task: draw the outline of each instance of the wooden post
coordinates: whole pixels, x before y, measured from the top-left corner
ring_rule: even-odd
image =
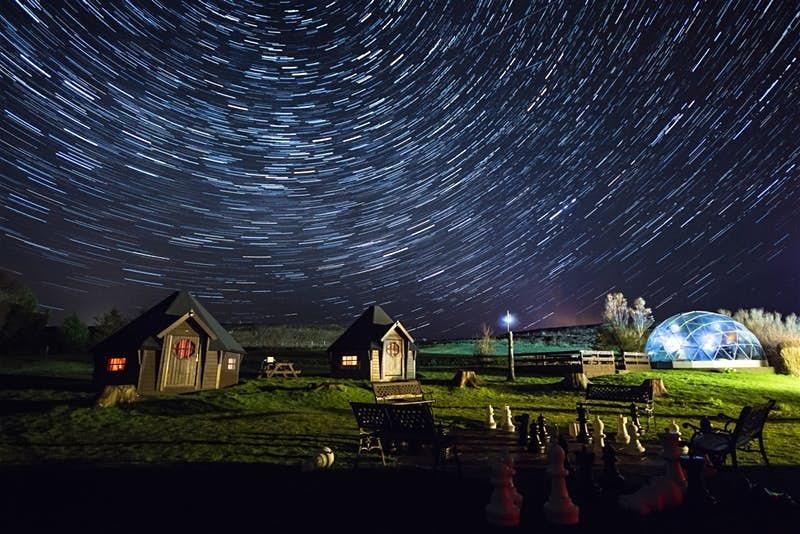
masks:
[[[507,381],[514,382],[515,380],[514,351],[513,332],[509,330],[508,333],[508,368]]]

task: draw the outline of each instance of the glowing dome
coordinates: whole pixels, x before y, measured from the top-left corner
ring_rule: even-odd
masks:
[[[653,362],[662,362],[683,360],[688,361],[738,360],[761,360],[763,355],[763,350],[757,338],[745,326],[725,315],[702,311],[693,311],[672,316],[654,328],[647,341],[645,351]]]

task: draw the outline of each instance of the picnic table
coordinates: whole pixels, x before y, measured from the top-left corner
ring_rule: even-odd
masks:
[[[277,375],[282,376],[287,378],[292,377],[298,377],[302,371],[294,368],[293,362],[287,361],[278,361],[272,357],[268,357],[262,362],[262,366],[259,372],[259,377],[269,378]]]

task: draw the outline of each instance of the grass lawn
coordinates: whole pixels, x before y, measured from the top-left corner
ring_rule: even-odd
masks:
[[[254,369],[244,369],[241,383],[228,389],[148,398],[132,404],[106,408],[93,407],[97,393],[90,387],[91,367],[88,358],[0,360],[0,412],[3,424],[0,433],[0,465],[34,465],[52,463],[103,464],[152,464],[198,462],[234,462],[297,465],[325,445],[335,451],[334,469],[350,469],[355,454],[358,434],[348,401],[374,402],[371,387],[367,380],[333,379],[327,375],[316,354],[305,366],[301,355],[294,358],[303,373],[299,378],[256,379]],[[594,378],[596,382],[639,384],[646,378],[662,378],[669,394],[655,398],[656,427],[649,430],[652,438],[672,421],[696,423],[701,415],[715,415],[721,412],[736,416],[742,406],[773,398],[778,402],[765,428],[765,444],[771,463],[778,465],[797,465],[796,445],[800,435],[800,378],[767,373],[684,370],[656,370],[645,373],[631,373]],[[561,389],[559,377],[518,377],[514,383],[507,382],[503,368],[480,369],[481,388],[454,389],[448,386],[455,369],[421,367],[417,372],[427,396],[434,398],[435,417],[445,424],[473,427],[484,425],[487,405],[492,404],[498,417],[504,404],[510,406],[513,414],[529,413],[533,418],[543,413],[549,423],[564,427],[576,417],[575,405],[582,393]],[[741,454],[740,465],[759,464],[758,453]],[[607,427],[614,427],[614,411],[599,412]],[[258,367],[253,358],[248,365]]]

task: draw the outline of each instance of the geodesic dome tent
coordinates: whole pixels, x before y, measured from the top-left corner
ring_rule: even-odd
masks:
[[[730,360],[760,360],[763,356],[763,350],[757,338],[742,324],[725,315],[702,311],[692,311],[670,317],[657,326],[648,337],[645,350],[652,362]]]

